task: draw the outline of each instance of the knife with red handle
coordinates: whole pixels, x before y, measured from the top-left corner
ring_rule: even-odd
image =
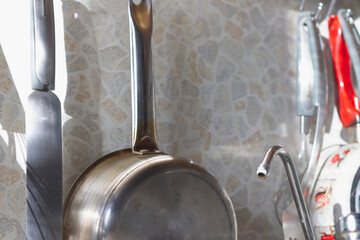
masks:
[[[351,69],[349,52],[343,37],[343,33],[339,19],[336,15],[331,15],[328,21],[329,31],[329,43],[334,64],[334,68],[336,77],[336,83],[338,90],[338,96],[337,107],[339,116],[342,123],[345,128],[350,126],[356,123],[360,123],[359,115],[360,113],[360,103],[359,99],[355,93],[354,90],[351,77]]]

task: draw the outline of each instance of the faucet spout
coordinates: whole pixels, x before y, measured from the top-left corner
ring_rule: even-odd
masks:
[[[266,179],[269,174],[271,161],[277,156],[279,156],[283,162],[293,196],[304,234],[307,240],[316,240],[315,236],[310,219],[309,215],[308,210],[305,203],[297,173],[294,163],[291,158],[289,154],[285,149],[280,146],[272,146],[267,152],[262,163],[259,166],[257,170],[257,176],[261,179]]]

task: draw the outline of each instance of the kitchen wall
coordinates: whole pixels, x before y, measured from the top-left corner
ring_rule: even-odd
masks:
[[[236,210],[239,230],[239,239],[282,239],[281,227],[276,219],[273,200],[280,185],[285,185],[285,178],[280,161],[275,163],[271,176],[267,181],[258,181],[255,171],[268,147],[274,144],[283,144],[295,157],[299,146],[298,119],[295,114],[296,50],[296,32],[297,12],[300,2],[295,0],[172,0],[154,0],[154,71],[156,84],[157,126],[160,147],[168,153],[192,159],[213,173],[224,184],[232,199]],[[63,105],[63,122],[64,192],[68,191],[75,179],[86,167],[104,154],[130,146],[130,128],[131,114],[130,103],[129,38],[127,1],[123,0],[54,0],[57,18],[57,46],[66,51],[58,51],[56,88]],[[17,63],[12,56],[23,56],[19,49],[9,50],[9,40],[3,40],[0,55],[0,186],[0,239],[25,239],[25,178],[24,167],[25,145],[24,102],[29,91],[22,83],[30,79],[19,79],[17,72],[28,68]],[[10,30],[6,38],[21,43]],[[27,28],[26,23],[19,28]]]

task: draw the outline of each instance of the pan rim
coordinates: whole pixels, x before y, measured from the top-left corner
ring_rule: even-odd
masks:
[[[86,180],[89,174],[100,164],[114,156],[121,154],[126,154],[133,155],[136,159],[133,164],[131,164],[123,169],[124,174],[109,187],[108,193],[104,196],[104,200],[100,208],[95,212],[98,212],[99,216],[96,226],[97,239],[101,239],[103,222],[106,209],[110,206],[115,192],[128,187],[127,184],[137,182],[136,178],[140,178],[143,177],[145,182],[155,176],[172,172],[182,172],[194,175],[203,181],[216,193],[217,197],[221,200],[229,220],[231,229],[231,236],[237,236],[237,224],[235,211],[230,197],[225,188],[213,174],[191,160],[180,157],[170,155],[165,153],[147,154],[139,154],[133,153],[131,149],[124,149],[110,153],[102,157],[91,164],[80,175],[73,184],[67,196],[65,204],[64,221],[64,232],[66,228],[69,210],[77,193],[78,190]],[[157,171],[152,176],[142,177],[152,171]],[[136,188],[140,185],[136,184]],[[117,159],[116,160],[121,161],[121,159]]]

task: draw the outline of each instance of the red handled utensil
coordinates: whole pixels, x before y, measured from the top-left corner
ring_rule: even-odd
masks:
[[[336,81],[338,92],[337,107],[339,116],[342,123],[345,128],[350,126],[356,123],[359,123],[360,103],[359,99],[355,93],[353,87],[351,76],[351,71],[350,58],[348,50],[345,42],[343,36],[341,26],[339,19],[335,14],[329,18],[328,22],[329,28],[329,43],[334,63],[334,68],[336,77]]]

